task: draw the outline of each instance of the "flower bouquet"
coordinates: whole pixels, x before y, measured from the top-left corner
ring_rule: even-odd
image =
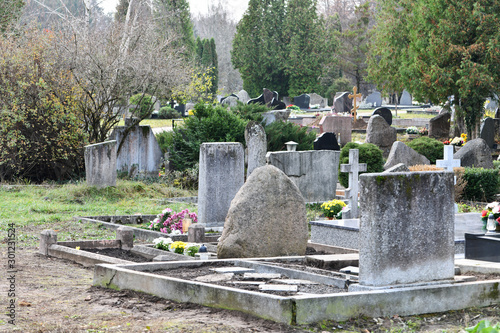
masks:
[[[406,129],[406,134],[419,134],[419,131],[417,127],[415,126],[411,126]]]
[[[200,246],[192,243],[187,243],[180,241],[173,242],[171,238],[165,238],[161,237],[153,240],[153,247],[159,249],[172,252],[179,254],[188,255],[194,257],[199,250]]]
[[[481,213],[481,219],[483,223],[483,229],[486,230],[488,219],[492,214],[494,218],[496,223],[497,229],[500,225],[500,203],[496,202],[491,202],[493,203],[489,203]]]
[[[190,213],[188,209],[185,209],[180,212],[176,213],[169,208],[165,208],[151,223],[151,224],[148,228],[155,231],[159,231],[163,233],[175,235],[182,234],[183,226],[183,220],[186,218],[190,218],[193,220],[193,224],[197,222],[197,217],[196,213]]]
[[[346,206],[345,202],[335,199],[330,201],[329,201],[322,204],[321,207],[323,213],[327,218],[332,219],[340,212],[341,212],[342,208]]]

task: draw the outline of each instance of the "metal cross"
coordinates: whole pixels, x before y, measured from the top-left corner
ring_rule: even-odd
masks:
[[[353,88],[353,94],[349,94],[348,97],[348,98],[353,99],[353,109],[351,109],[351,114],[352,112],[354,116],[354,120],[356,123],[357,115],[357,108],[358,110],[359,106],[357,106],[357,100],[355,100],[359,97],[363,97],[361,93],[357,93],[357,88],[355,85]]]

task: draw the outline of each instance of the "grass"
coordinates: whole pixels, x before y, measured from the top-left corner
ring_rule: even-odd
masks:
[[[76,216],[114,215],[149,214],[157,214],[167,207],[163,202],[164,198],[184,196],[193,196],[191,192],[156,183],[150,184],[134,181],[119,181],[116,187],[111,187],[100,189],[83,184],[70,184],[56,187],[22,186],[6,186],[0,187],[0,233],[2,238],[7,236],[8,224],[14,224],[19,247],[29,247],[38,246],[39,233],[45,229],[58,230],[58,240],[103,239],[113,239],[116,232],[98,228],[95,224],[78,222],[72,219]],[[193,205],[180,203],[167,205],[175,211],[187,208],[191,211],[198,211]]]

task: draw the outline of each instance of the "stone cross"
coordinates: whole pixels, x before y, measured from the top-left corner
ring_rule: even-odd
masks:
[[[367,163],[359,163],[359,149],[349,149],[349,164],[340,164],[340,172],[349,172],[349,188],[345,190],[345,198],[349,200],[350,209],[350,213],[347,218],[358,218],[358,204],[359,182],[359,172],[367,171]]]
[[[444,145],[444,159],[442,160],[436,160],[436,166],[444,168],[448,171],[453,171],[454,166],[455,167],[460,167],[461,163],[460,159],[453,159],[454,148],[453,145]],[[456,182],[456,176],[455,178],[455,184]]]
[[[352,112],[354,116],[354,122],[356,122],[357,116],[357,108],[358,110],[359,106],[357,106],[357,100],[355,100],[359,97],[363,97],[361,93],[357,93],[357,88],[355,85],[353,88],[353,94],[349,94],[348,97],[348,98],[353,99],[353,109],[351,110],[351,114]]]

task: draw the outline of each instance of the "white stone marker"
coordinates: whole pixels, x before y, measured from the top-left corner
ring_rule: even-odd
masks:
[[[453,159],[454,152],[454,148],[453,145],[444,145],[444,159],[442,160],[436,160],[436,166],[444,168],[448,171],[453,171],[454,166],[455,167],[460,167],[461,165],[461,160],[459,159]],[[455,184],[456,182],[456,176],[455,178]]]
[[[359,163],[359,149],[349,149],[349,164],[340,164],[340,172],[349,172],[349,188],[345,190],[345,197],[349,200],[350,212],[351,213],[345,214],[349,216],[344,217],[344,213],[342,218],[356,218],[359,216],[358,207],[359,180],[359,173],[367,170],[367,163]]]

